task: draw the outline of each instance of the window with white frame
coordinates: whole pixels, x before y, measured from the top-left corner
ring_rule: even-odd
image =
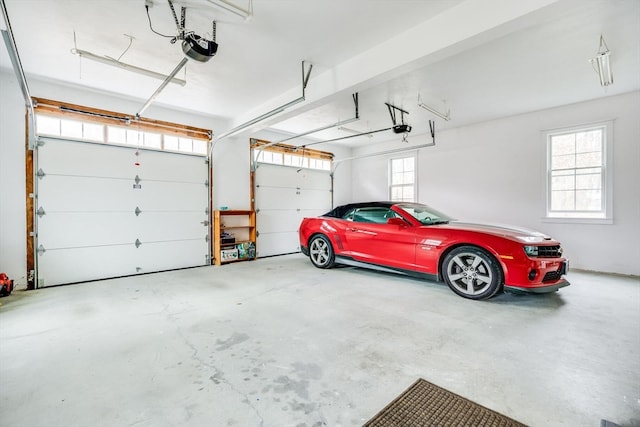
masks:
[[[609,159],[610,159],[612,122],[606,122],[547,132],[547,218],[590,219],[602,220],[611,218],[611,179],[607,175]]]
[[[405,157],[389,159],[389,194],[390,200],[395,201],[412,202],[416,201],[416,160],[415,155]]]

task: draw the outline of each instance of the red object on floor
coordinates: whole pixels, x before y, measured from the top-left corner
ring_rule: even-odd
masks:
[[[6,296],[10,294],[12,292],[13,288],[13,280],[8,278],[8,276],[4,273],[0,273],[0,296]]]

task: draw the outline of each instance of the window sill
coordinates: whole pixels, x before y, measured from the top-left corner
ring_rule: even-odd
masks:
[[[544,217],[540,220],[544,223],[553,223],[576,224],[586,224],[607,225],[611,225],[614,223],[613,218],[589,218],[567,217]]]

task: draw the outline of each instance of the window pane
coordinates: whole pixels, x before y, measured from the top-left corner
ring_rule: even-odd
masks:
[[[174,136],[166,135],[164,135],[164,148],[165,150],[169,150],[178,151],[179,144],[178,143],[178,137]]]
[[[123,128],[108,126],[107,131],[107,142],[113,143],[126,144],[126,130]]]
[[[60,119],[50,117],[46,116],[36,115],[36,121],[37,133],[42,134],[60,136]]]
[[[575,195],[574,191],[553,191],[551,197],[551,210],[556,211],[568,211],[575,210]]]
[[[552,169],[566,169],[575,167],[575,157],[574,153],[569,155],[553,156],[551,160],[552,164],[551,165]]]
[[[569,176],[557,176],[552,178],[552,191],[563,190],[575,190],[575,178],[573,174]]]
[[[142,144],[142,132],[138,132],[137,130],[126,129],[126,144],[131,145],[141,146]]]
[[[578,133],[576,136],[576,152],[580,153],[587,152],[598,152],[602,151],[602,142],[603,140],[602,135],[603,129],[594,130],[594,131]]]
[[[600,190],[602,186],[601,174],[599,171],[592,173],[581,171],[576,177],[576,189],[583,190],[583,189],[594,190]]]
[[[82,138],[83,134],[82,129],[82,122],[67,120],[61,120],[61,131],[60,135],[65,137],[78,138]]]
[[[194,138],[193,143],[193,152],[199,154],[207,154],[207,141],[199,140],[195,140]]]
[[[193,140],[189,138],[184,138],[180,137],[179,140],[179,146],[178,150],[180,151],[187,152],[192,152],[193,150]]]
[[[576,155],[576,163],[575,167],[585,167],[602,166],[602,154],[599,150],[598,152],[591,152],[581,153]]]
[[[577,190],[576,193],[576,210],[583,211],[600,211],[602,207],[601,204],[601,191],[597,190]]]
[[[141,131],[143,142],[143,146],[147,148],[161,149],[161,135],[156,133],[142,132]]]
[[[90,123],[83,123],[83,138],[88,140],[95,141],[104,142],[104,125],[100,124]]]
[[[552,155],[554,156],[558,155],[573,154],[575,151],[575,134],[569,134],[567,135],[558,135],[552,137]]]

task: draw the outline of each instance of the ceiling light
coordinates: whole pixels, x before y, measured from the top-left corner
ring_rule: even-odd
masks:
[[[450,114],[450,110],[449,110],[445,113],[443,113],[437,110],[436,109],[425,104],[420,100],[420,96],[418,96],[418,106],[445,120],[448,121],[451,119]]]
[[[109,57],[97,55],[93,53],[75,48],[70,50],[74,55],[97,62],[116,67],[143,75],[161,80],[165,80],[168,76],[157,72],[125,63]],[[184,86],[186,85],[186,80],[173,77],[170,82]]]
[[[613,78],[610,61],[610,51],[607,46],[602,35],[601,34],[600,41],[600,46],[596,58],[589,59],[599,76],[601,86],[608,86],[613,84]]]

